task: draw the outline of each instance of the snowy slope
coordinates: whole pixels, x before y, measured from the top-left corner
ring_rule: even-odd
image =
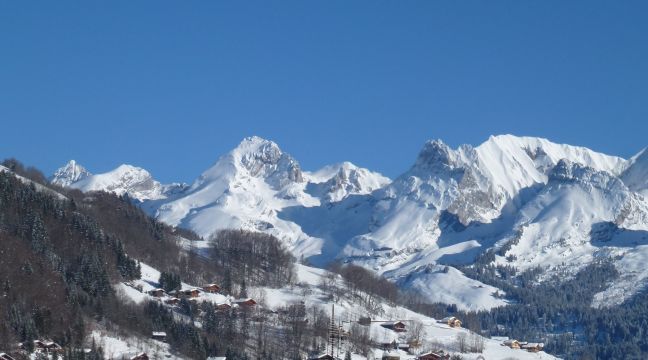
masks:
[[[629,160],[627,168],[624,172],[621,177],[627,186],[632,190],[640,193],[648,197],[648,148],[646,148]]]
[[[613,257],[617,268],[621,274],[621,280],[612,285],[610,289],[598,295],[594,306],[619,304],[644,288],[648,280],[648,272],[640,265],[648,254],[648,204],[642,196],[629,190],[620,179],[610,174],[563,160],[552,171],[548,185],[531,201],[522,208],[517,217],[515,228],[518,241],[505,255],[515,255],[515,261],[507,262],[502,258],[498,261],[524,269],[536,266],[546,267],[550,270],[566,268],[574,272],[598,257]]]
[[[446,352],[458,352],[456,344],[457,334],[464,333],[470,336],[471,332],[465,329],[454,328],[438,323],[436,319],[414,312],[399,306],[390,305],[385,301],[380,301],[371,309],[358,301],[365,296],[351,296],[341,291],[339,298],[331,297],[331,291],[322,287],[322,283],[329,283],[333,279],[334,286],[344,288],[344,282],[340,277],[322,269],[296,264],[296,284],[289,284],[281,288],[249,287],[248,294],[259,303],[260,307],[278,311],[286,306],[303,302],[310,309],[321,309],[330,315],[335,304],[335,322],[344,324],[345,330],[349,330],[352,323],[356,322],[362,317],[371,317],[374,321],[367,328],[371,340],[377,342],[390,342],[395,341],[405,343],[409,333],[397,333],[380,326],[381,322],[400,320],[410,324],[417,322],[422,324],[422,344],[414,353],[422,353],[434,346],[442,346]],[[90,337],[97,339],[97,343],[105,346],[107,354],[111,354],[113,358],[144,351],[174,358],[165,344],[154,341],[120,336],[104,330],[95,330]],[[153,301],[157,298],[147,295],[146,291],[155,288],[160,272],[146,264],[142,264],[142,279],[133,282],[132,286],[142,286],[142,292],[124,284],[118,285],[118,294],[123,300],[140,302],[146,299]],[[489,358],[544,359],[555,359],[545,352],[533,353],[501,346],[501,341],[493,339],[483,338],[485,347],[483,354]],[[232,298],[226,295],[201,293],[197,301],[211,301],[216,304],[231,303]],[[401,359],[415,359],[416,355],[402,353]],[[477,359],[479,353],[462,355],[467,359]],[[382,355],[382,349],[372,349],[372,354]],[[183,283],[182,288],[189,289],[195,286]],[[347,350],[344,344],[340,351],[343,355]],[[360,355],[356,354],[355,358],[362,359]]]
[[[384,302],[372,310],[356,302],[354,297],[344,295],[337,301],[328,297],[328,293],[322,290],[320,286],[329,276],[327,271],[306,266],[297,265],[298,287],[286,287],[279,289],[264,289],[267,307],[276,308],[299,301],[304,301],[308,307],[319,307],[330,313],[332,304],[335,304],[336,317],[344,324],[349,324],[363,317],[370,317],[373,321],[369,327],[370,338],[377,342],[406,342],[408,333],[397,333],[380,326],[381,321],[394,321],[401,320],[408,324],[419,321],[423,326],[423,345],[414,353],[422,353],[429,349],[433,341],[441,344],[447,352],[456,352],[456,338],[459,333],[471,334],[469,330],[452,328],[444,324],[438,323],[436,319],[419,314],[399,306],[393,306]],[[485,349],[482,355],[490,359],[503,359],[508,357],[518,359],[553,359],[554,357],[543,352],[537,353],[530,353],[501,346],[501,342],[493,339],[484,338],[485,344]],[[461,354],[466,359],[475,359],[481,354]],[[415,355],[410,355],[403,352],[400,359],[415,359]],[[383,352],[377,348],[372,352],[380,357]],[[342,287],[342,280],[338,277],[337,284]]]

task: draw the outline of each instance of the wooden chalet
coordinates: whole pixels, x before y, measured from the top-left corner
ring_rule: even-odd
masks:
[[[156,297],[163,297],[166,293],[164,289],[160,288],[158,288],[151,290],[147,291],[147,294]]]
[[[175,296],[181,298],[195,298],[199,296],[201,290],[196,288],[192,288],[194,289],[180,290],[176,291],[176,292]]]
[[[243,308],[249,308],[253,307],[258,304],[257,303],[256,301],[250,298],[247,298],[243,299],[238,299],[234,301],[234,303]]]
[[[166,299],[165,302],[167,304],[175,306],[179,304],[181,301],[180,299],[176,297],[171,297],[173,298]]]
[[[400,360],[400,355],[394,352],[388,351],[384,351],[382,356],[381,359],[382,360]]]
[[[152,339],[154,339],[160,341],[166,341],[166,336],[167,336],[166,332],[159,331],[156,331],[152,332]]]
[[[395,321],[397,322],[386,322],[381,324],[382,327],[389,329],[396,332],[405,332],[406,330],[406,326],[404,322],[400,321]]]
[[[450,355],[446,353],[443,351],[440,351],[436,352],[430,352],[422,354],[417,357],[417,360],[446,360],[450,359]]]
[[[147,353],[144,352],[130,358],[132,360],[149,360],[149,355],[148,357]]]
[[[221,304],[217,304],[216,306],[216,310],[219,311],[227,311],[231,309],[231,305],[227,303],[223,303]]]
[[[208,284],[203,286],[202,289],[204,292],[209,293],[217,293],[220,291],[220,287],[217,284],[213,283],[212,284]]]
[[[462,324],[462,322],[457,318],[453,316],[449,317],[447,317],[442,319],[437,322],[442,323],[443,323],[451,327],[456,328],[460,328]]]
[[[520,349],[526,350],[530,352],[538,352],[542,351],[544,347],[544,343],[526,343],[526,344],[519,346],[522,348]]]
[[[16,360],[8,354],[4,353],[0,353],[0,360]]]
[[[512,339],[508,339],[510,340],[506,340],[500,345],[506,346],[512,349],[520,349],[521,347],[520,343],[518,340]]]
[[[62,347],[58,344],[55,342],[47,340],[34,340],[34,347],[39,350],[48,353],[61,353],[64,351]]]

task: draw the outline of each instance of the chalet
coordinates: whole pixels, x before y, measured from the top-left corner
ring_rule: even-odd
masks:
[[[384,351],[382,356],[381,359],[382,360],[400,360],[400,355],[397,354],[397,353],[389,351]]]
[[[132,360],[149,360],[148,354],[144,352],[130,358]]]
[[[234,301],[234,303],[241,307],[245,308],[249,308],[254,306],[258,303],[256,301],[250,298],[246,298],[244,299],[238,299]]]
[[[202,289],[204,292],[211,293],[217,293],[220,291],[220,287],[216,284],[212,283],[213,284],[208,284],[203,286]]]
[[[446,360],[450,359],[450,355],[446,353],[443,351],[440,351],[436,352],[430,352],[422,354],[417,357],[417,360]]]
[[[224,356],[219,356],[215,357],[209,357],[205,360],[226,360],[228,359]]]
[[[0,360],[15,360],[14,358],[9,355],[5,353],[0,353]]]
[[[316,354],[318,355],[313,355],[308,358],[308,360],[334,360],[334,357],[328,354]]]
[[[165,301],[166,304],[173,305],[173,306],[178,305],[181,301],[180,299],[176,297],[173,297],[166,300]]]
[[[528,350],[526,351],[533,352],[539,352],[543,350],[544,346],[544,344],[542,343],[526,343],[528,344],[521,345],[521,349]]]
[[[47,353],[51,353],[55,352],[62,353],[63,349],[60,345],[55,342],[47,340],[34,340],[34,347],[37,349]]]
[[[460,320],[453,316],[449,317],[447,317],[442,319],[437,322],[442,323],[454,328],[460,328],[462,324],[462,323]]]
[[[397,321],[395,322],[386,322],[381,324],[382,327],[389,329],[396,332],[406,332],[405,325],[402,321]]]
[[[512,349],[520,349],[520,342],[514,339],[510,339],[505,341],[500,345],[506,346]]]
[[[147,291],[148,294],[155,297],[161,297],[165,295],[165,290],[161,288],[157,288],[152,290]]]
[[[231,305],[227,303],[223,303],[221,304],[217,304],[216,306],[216,310],[219,311],[227,311],[231,309]]]
[[[201,290],[196,288],[192,288],[194,289],[180,290],[176,292],[176,297],[191,298],[195,298],[199,296]]]
[[[166,339],[166,332],[159,331],[155,331],[153,332],[152,333],[152,338],[156,340],[163,341],[163,343]]]

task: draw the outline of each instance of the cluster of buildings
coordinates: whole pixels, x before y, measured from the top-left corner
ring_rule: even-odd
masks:
[[[41,353],[46,355],[63,354],[65,350],[59,344],[53,341],[49,340],[40,339],[38,340],[34,340],[32,345],[35,353]],[[28,343],[18,343],[17,348],[24,354],[28,354],[30,347]],[[0,352],[0,360],[15,360],[15,358],[8,354],[4,352]]]
[[[504,339],[501,345],[506,346],[512,349],[518,349],[525,350],[531,352],[538,352],[542,351],[544,347],[544,343],[536,343],[520,341],[513,339]]]
[[[168,293],[162,288],[156,288],[146,291],[148,295],[162,300],[166,304],[172,306],[178,306],[181,302],[183,298],[193,302],[197,302],[203,293],[212,294],[216,294],[220,293],[221,289],[216,283],[210,283],[198,288],[198,287],[187,289],[176,290]],[[215,304],[217,310],[223,311],[227,311],[233,308],[244,309],[252,308],[258,304],[253,298],[243,298],[241,299],[236,299]]]

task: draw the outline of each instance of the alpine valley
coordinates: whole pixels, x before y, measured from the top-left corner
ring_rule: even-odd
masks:
[[[335,261],[359,265],[434,303],[454,304],[460,310],[486,310],[518,302],[503,283],[508,278],[519,280],[521,274],[534,273],[532,283],[539,284],[559,278],[562,282],[577,279],[582,270],[603,262],[618,275],[597,289],[590,302],[591,307],[610,307],[626,303],[645,290],[648,283],[648,180],[648,152],[643,150],[629,160],[581,147],[557,144],[540,137],[493,136],[478,146],[463,145],[454,150],[438,139],[425,143],[407,171],[393,179],[347,162],[331,165],[315,171],[304,171],[296,159],[281,150],[277,143],[257,137],[246,138],[234,149],[221,157],[190,184],[160,184],[144,169],[124,164],[107,173],[93,174],[72,160],[50,178],[51,183],[88,192],[101,190],[127,196],[151,216],[171,226],[192,230],[206,240],[222,229],[241,229],[269,234],[279,238],[295,257],[322,268]]]

